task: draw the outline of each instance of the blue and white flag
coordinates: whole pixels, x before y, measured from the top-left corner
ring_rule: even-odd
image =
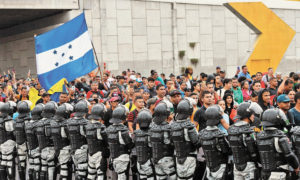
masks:
[[[62,88],[60,84],[63,80],[71,81],[79,77],[89,73],[97,67],[94,60],[93,50],[86,23],[84,13],[83,13],[78,16],[64,24],[52,30],[42,34],[35,37],[36,61],[38,78],[40,83],[47,91],[51,89],[52,92],[61,92]]]

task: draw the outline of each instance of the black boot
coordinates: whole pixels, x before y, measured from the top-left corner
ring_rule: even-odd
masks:
[[[40,174],[40,180],[47,180],[47,172],[45,171],[41,171]]]
[[[19,175],[19,179],[22,180],[26,180],[26,176],[25,169],[23,167],[19,167],[18,169]]]
[[[29,180],[34,180],[34,170],[33,169],[29,169],[28,172],[28,174]]]
[[[2,179],[6,180],[7,178],[7,176],[6,171],[4,166],[0,166],[0,179],[2,180]]]

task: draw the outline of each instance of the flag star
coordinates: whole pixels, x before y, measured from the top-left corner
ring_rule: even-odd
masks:
[[[71,43],[68,47],[70,50],[72,47]]]
[[[65,54],[66,53],[62,53],[61,56],[63,57]]]
[[[73,60],[73,56],[70,56],[69,59],[72,60]]]
[[[57,62],[56,61],[55,66],[58,66],[60,64]]]
[[[53,54],[57,54],[57,51],[55,50],[54,49]]]

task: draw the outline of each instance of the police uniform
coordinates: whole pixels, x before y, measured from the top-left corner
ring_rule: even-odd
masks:
[[[127,111],[125,107],[123,106],[119,106],[113,111],[112,118],[109,123],[113,123],[107,129],[108,142],[110,151],[110,158],[111,158],[114,170],[118,175],[118,179],[122,180],[126,180],[128,175],[129,168],[130,156],[129,158],[130,151],[134,145],[130,136],[128,128],[124,125],[123,126],[122,121],[126,120]]]
[[[152,121],[152,115],[150,111],[146,109],[142,109],[139,113],[137,117],[137,121],[139,125],[140,129],[134,131],[134,141],[136,149],[137,157],[137,167],[139,174],[141,180],[146,180],[144,179],[153,180],[154,178],[154,170],[152,161],[151,156],[151,149],[149,132],[149,127]]]
[[[206,123],[207,127],[205,129],[201,130],[199,134],[201,143],[206,161],[206,176],[208,180],[222,180],[226,179],[228,155],[230,150],[227,142],[225,138],[225,135],[217,126],[222,118],[220,107],[218,105],[207,108],[205,115],[207,119]]]
[[[108,144],[107,139],[106,128],[99,120],[103,119],[104,114],[106,111],[105,106],[102,104],[98,104],[92,107],[91,114],[89,117],[90,120],[85,127],[86,132],[86,136],[88,147],[88,179],[91,180],[97,179],[98,180],[103,180],[105,176],[106,171],[106,167],[101,167],[102,163],[103,164],[107,166],[107,159],[109,156]]]
[[[154,114],[153,123],[151,124],[150,133],[150,140],[152,148],[152,153],[154,164],[155,169],[156,177],[158,180],[162,179],[166,179],[169,176],[170,179],[176,179],[176,175],[175,164],[173,157],[174,153],[174,145],[172,144],[170,135],[171,127],[166,121],[170,114],[170,111],[168,107],[165,103],[160,103],[155,107]]]
[[[262,116],[262,123],[264,130],[257,134],[257,145],[260,156],[262,168],[261,174],[261,178],[264,180],[271,179],[275,180],[288,179],[290,178],[291,171],[289,169],[289,165],[294,169],[299,168],[299,163],[298,159],[294,153],[291,149],[291,145],[289,139],[284,133],[284,132],[278,129],[285,125],[285,123],[278,110],[274,109],[269,109],[264,112]]]
[[[15,146],[16,144],[14,134],[13,135],[14,129],[14,122],[10,115],[12,115],[13,111],[13,108],[12,103],[8,102],[0,105],[0,113],[1,111],[0,120],[0,142],[1,156],[0,175],[0,179],[5,179],[14,180],[15,176],[15,164],[14,160]]]
[[[40,179],[43,180],[52,180],[56,179],[55,162],[55,151],[52,138],[51,137],[51,129],[50,122],[52,121],[53,117],[55,114],[57,106],[55,102],[51,101],[46,104],[42,113],[43,119],[39,120],[36,124],[36,133],[38,140],[39,148],[41,152],[41,165]]]
[[[88,160],[87,153],[88,145],[87,147],[87,142],[85,136],[85,132],[84,128],[88,121],[84,116],[87,114],[88,110],[88,106],[86,101],[84,100],[80,100],[75,106],[75,117],[71,118],[67,121],[67,129],[70,142],[71,146],[72,155],[72,159],[76,169],[76,179],[81,180],[86,179],[88,166],[87,162]]]
[[[176,121],[171,124],[171,138],[173,142],[175,147],[176,157],[176,170],[178,179],[192,179],[193,177],[196,166],[197,150],[200,146],[199,136],[196,129],[194,125],[191,121],[189,117],[193,114],[193,106],[189,99],[184,99],[178,104],[177,109]]]
[[[245,179],[248,180],[257,179],[258,172],[256,166],[258,154],[256,146],[254,128],[250,126],[251,125],[247,122],[243,120],[246,119],[250,122],[254,121],[255,113],[251,108],[251,104],[247,102],[243,102],[245,103],[240,104],[237,110],[237,117],[238,121],[236,123],[229,127],[228,132],[228,138],[231,148],[233,155],[234,169],[233,171],[234,175],[234,179],[241,180]]]
[[[53,142],[58,161],[58,164],[57,164],[60,168],[60,180],[64,180],[71,179],[72,175],[71,166],[71,151],[70,142],[67,136],[66,130],[67,124],[67,120],[72,112],[73,110],[73,106],[67,103],[63,104],[57,108],[54,118],[52,119],[50,123],[51,127],[51,135]]]
[[[34,107],[31,113],[31,120],[27,123],[25,125],[25,130],[27,143],[28,151],[28,170],[29,180],[38,180],[41,166],[40,153],[39,145],[38,143],[38,139],[36,135],[36,123],[43,118],[42,117],[41,115],[44,107],[44,105],[40,103]]]
[[[30,120],[30,110],[31,102],[26,100],[27,101],[20,101],[17,106],[17,111],[19,114],[17,118],[16,119],[15,128],[16,147],[17,151],[18,167],[19,177],[21,180],[25,180],[26,170],[26,165],[27,157],[26,159],[27,154],[26,137],[25,128],[25,124],[29,122]]]

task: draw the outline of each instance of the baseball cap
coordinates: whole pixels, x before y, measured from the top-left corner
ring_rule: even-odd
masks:
[[[290,102],[290,97],[289,99],[288,95],[284,94],[281,94],[281,95],[277,97],[277,101],[278,103],[285,102]]]
[[[181,95],[180,91],[178,90],[173,90],[170,92],[170,96]]]

